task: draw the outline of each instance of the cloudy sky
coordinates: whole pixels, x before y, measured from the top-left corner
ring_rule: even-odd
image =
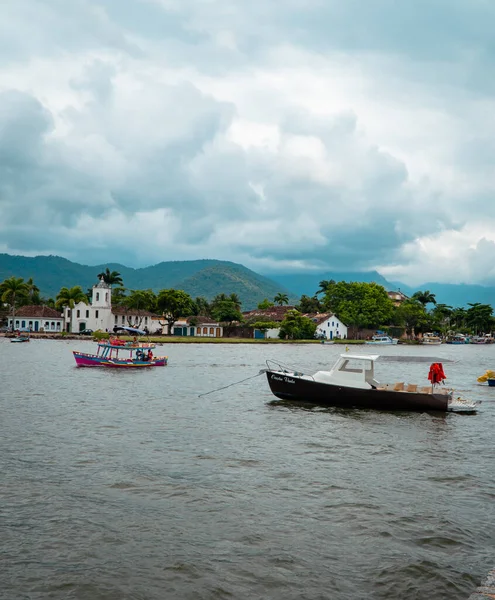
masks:
[[[0,7],[0,252],[28,255],[56,254],[88,265],[112,261],[140,267],[166,260],[213,258],[236,261],[262,273],[316,270],[377,270],[388,278],[415,285],[426,281],[495,282],[495,35],[495,1],[481,0],[2,0]]]

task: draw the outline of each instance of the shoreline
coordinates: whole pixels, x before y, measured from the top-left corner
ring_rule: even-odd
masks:
[[[331,343],[328,341],[322,344],[321,340],[283,340],[274,338],[266,339],[243,338],[235,337],[229,338],[225,337],[219,338],[213,337],[189,336],[161,336],[151,335],[142,337],[156,344],[179,343],[201,343],[220,344],[224,343],[237,344],[241,343],[252,344],[313,344],[342,346],[351,345],[364,345],[366,340],[336,340]],[[81,335],[68,333],[45,333],[33,332],[29,335],[31,339],[52,340],[83,340],[95,342],[98,340],[92,336]],[[9,333],[2,333],[0,336],[6,338],[11,338],[16,337]],[[119,336],[124,340],[132,340],[131,336]]]

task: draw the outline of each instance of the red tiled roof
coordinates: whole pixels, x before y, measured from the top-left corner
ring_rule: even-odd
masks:
[[[213,319],[214,318],[199,315],[197,316],[193,316],[187,317],[186,321],[190,324],[192,320],[195,320],[198,325],[203,325],[208,324],[214,326],[218,326],[219,324],[218,322]]]
[[[133,316],[154,317],[159,317],[151,312],[145,310],[139,309],[128,309],[124,307],[116,306],[118,307],[112,307],[111,312],[115,315]]]
[[[319,325],[331,317],[334,316],[334,313],[330,312],[326,313],[307,313],[303,315],[311,319],[318,325]]]
[[[399,290],[397,291],[387,291],[387,294],[389,298],[393,298],[394,299],[399,298],[403,300],[408,298],[404,293]]]
[[[63,318],[61,312],[46,306],[34,305],[27,305],[23,306],[16,310],[15,317],[34,318],[38,318],[59,319]]]
[[[294,306],[275,306],[265,309],[256,309],[243,313],[243,315],[246,320],[251,320],[255,319],[257,320],[278,321],[282,322],[285,317],[287,312],[294,309]]]

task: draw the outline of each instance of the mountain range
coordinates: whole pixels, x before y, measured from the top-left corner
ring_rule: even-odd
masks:
[[[155,293],[162,289],[174,288],[184,290],[194,298],[202,296],[210,301],[219,293],[236,293],[241,301],[243,310],[253,309],[265,298],[273,299],[278,293],[286,293],[293,304],[299,298],[279,284],[239,264],[227,261],[213,260],[176,261],[162,262],[152,266],[136,269],[117,263],[108,263],[92,266],[82,265],[57,256],[43,256],[29,257],[0,254],[0,282],[11,276],[21,277],[26,280],[31,277],[39,288],[42,296],[55,297],[62,286],[69,287],[80,285],[84,291],[98,282],[98,274],[108,269],[119,272],[127,289],[152,289]]]
[[[44,296],[55,297],[62,286],[71,287],[78,284],[85,290],[97,283],[97,275],[108,267],[112,271],[120,272],[126,289],[151,289],[156,292],[168,288],[183,289],[194,298],[200,296],[210,300],[220,293],[236,293],[241,301],[243,310],[254,309],[265,297],[271,300],[280,292],[288,295],[290,304],[295,304],[302,294],[313,296],[319,288],[319,282],[323,280],[375,282],[390,290],[400,290],[409,297],[417,290],[428,290],[436,296],[437,302],[456,307],[466,306],[470,303],[478,302],[495,306],[495,287],[465,284],[447,284],[428,282],[415,287],[399,282],[388,281],[376,271],[356,272],[285,273],[266,276],[257,273],[237,263],[211,259],[161,262],[155,265],[137,269],[116,263],[108,263],[94,266],[82,265],[57,256],[42,256],[30,257],[0,254],[0,281],[12,276],[28,279],[32,277]]]

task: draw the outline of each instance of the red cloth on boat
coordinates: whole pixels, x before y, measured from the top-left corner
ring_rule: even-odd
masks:
[[[432,363],[429,370],[428,379],[432,384],[440,383],[447,378],[444,372],[442,363]]]

